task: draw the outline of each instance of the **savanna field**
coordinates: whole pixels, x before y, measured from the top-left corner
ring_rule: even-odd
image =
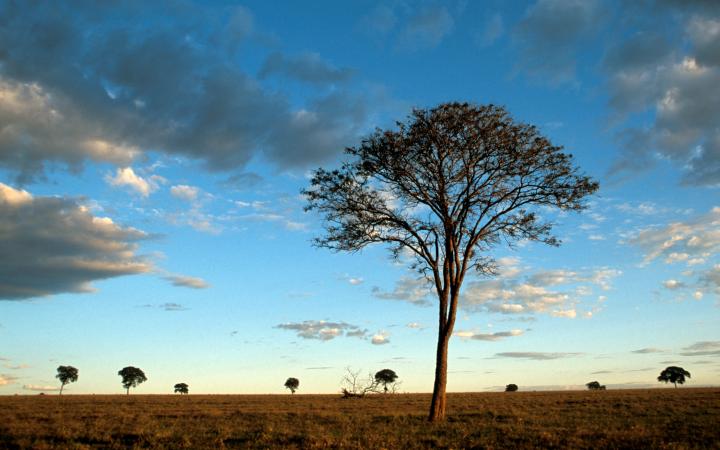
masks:
[[[327,448],[616,448],[720,449],[720,388],[684,388],[669,389],[553,392],[469,393],[448,394],[448,420],[441,424],[429,424],[426,419],[430,394],[379,394],[360,399],[344,399],[339,395],[125,395],[7,396],[0,397],[0,447],[10,449],[36,448]]]

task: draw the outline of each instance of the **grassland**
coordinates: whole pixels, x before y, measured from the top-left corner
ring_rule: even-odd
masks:
[[[609,448],[720,448],[720,389],[684,388],[677,389],[629,390],[589,392],[533,392],[449,394],[448,420],[441,424],[429,424],[424,420],[430,400],[427,394],[378,395],[362,399],[341,399],[339,395],[281,395],[99,396],[0,396],[0,448],[287,448]]]

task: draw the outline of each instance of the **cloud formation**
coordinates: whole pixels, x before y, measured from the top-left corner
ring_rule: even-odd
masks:
[[[684,347],[680,353],[680,355],[685,356],[720,356],[720,341],[700,341],[686,347]]]
[[[465,331],[459,330],[453,334],[463,339],[468,339],[484,341],[497,341],[509,337],[515,337],[524,334],[523,330],[517,329],[512,330],[499,332],[489,333],[479,333],[471,331]]]
[[[25,384],[22,388],[23,390],[36,391],[44,392],[51,391],[58,391],[61,389],[60,388],[56,386],[42,385],[29,384]]]
[[[390,334],[385,331],[380,331],[372,336],[371,341],[372,345],[380,345],[389,344],[390,342],[389,338]]]
[[[720,82],[720,9],[717,3],[655,1],[647,10],[639,11],[642,15],[651,16],[650,20],[637,19],[632,24],[636,30],[630,38],[609,49],[603,63],[608,76],[608,86],[611,106],[621,118],[636,115],[650,118],[641,121],[641,125],[629,126],[618,131],[617,137],[623,148],[622,155],[611,169],[613,173],[650,168],[656,160],[670,161],[683,171],[683,184],[702,186],[720,186],[720,129],[715,118],[720,116],[720,93],[717,88]]]
[[[337,337],[355,337],[364,339],[367,334],[367,330],[345,322],[333,322],[322,320],[309,320],[301,322],[279,324],[275,328],[290,330],[296,332],[298,337],[305,339],[312,339],[324,341],[332,340]]]
[[[138,242],[150,237],[138,229],[116,225],[110,218],[93,216],[88,209],[75,199],[60,197],[35,197],[26,191],[15,189],[0,182],[0,255],[13,255],[12,259],[4,256],[0,262],[0,299],[23,299],[67,292],[80,293],[93,291],[91,282],[98,280],[126,275],[146,273],[152,271],[152,265],[136,254]]]
[[[128,4],[111,6],[103,3],[85,3],[72,8],[46,8],[39,4],[20,2],[0,11],[0,122],[4,124],[0,139],[0,166],[15,172],[22,181],[44,174],[46,167],[59,164],[78,170],[86,160],[109,162],[125,168],[149,149],[202,161],[209,170],[241,170],[250,159],[261,154],[281,168],[296,168],[327,161],[352,142],[367,118],[364,98],[340,90],[308,97],[303,108],[294,107],[284,94],[267,90],[238,66],[234,53],[237,41],[245,38],[253,20],[246,9],[241,16],[211,17],[212,12],[195,10],[191,5],[173,12],[159,4],[154,6]],[[299,59],[283,58],[274,70],[314,79],[333,78],[325,65],[306,56]],[[173,14],[172,24],[143,19],[158,16],[160,8],[164,14]],[[128,185],[144,189],[139,180],[130,180]],[[27,30],[33,30],[31,39],[27,39]],[[345,76],[342,70],[334,76]],[[177,30],[184,30],[180,39]]]
[[[185,287],[195,289],[205,289],[211,286],[207,282],[200,278],[182,275],[170,275],[163,277],[172,283],[172,285],[180,287]]]
[[[401,277],[397,282],[392,292],[384,291],[375,285],[372,289],[372,295],[377,298],[387,300],[399,300],[406,301],[419,306],[427,306],[431,304],[428,298],[433,292],[432,287],[428,281],[424,278]]]
[[[286,56],[279,52],[274,52],[268,56],[261,69],[259,75],[262,79],[274,74],[282,75],[291,78],[310,83],[318,83],[322,84],[343,82],[348,80],[353,76],[353,71],[348,68],[338,68],[323,60],[319,54],[315,53],[304,53],[290,57]]]
[[[575,77],[577,54],[582,41],[591,38],[599,29],[603,18],[602,3],[596,0],[539,0],[527,8],[525,16],[515,28],[514,36],[520,47],[520,66],[532,75],[541,77],[553,83],[573,81]]]
[[[514,358],[536,360],[550,360],[574,357],[583,355],[582,353],[562,352],[502,352],[500,353],[496,353],[494,357],[509,358]]]

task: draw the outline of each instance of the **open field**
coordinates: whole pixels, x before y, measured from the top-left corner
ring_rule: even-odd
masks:
[[[169,448],[530,448],[720,448],[720,388],[680,388],[669,389],[604,391],[487,393],[449,394],[448,421],[442,424],[430,425],[425,420],[430,398],[429,394],[377,395],[362,399],[341,399],[339,395],[282,395],[98,396],[0,396],[0,448],[119,448],[136,447]]]

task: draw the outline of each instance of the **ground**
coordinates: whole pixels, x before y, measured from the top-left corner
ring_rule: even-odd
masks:
[[[289,448],[565,448],[720,448],[720,388],[674,388],[642,390],[551,392],[524,392],[520,392],[449,394],[447,422],[431,425],[425,420],[430,400],[429,394],[379,394],[360,399],[343,399],[338,395],[142,395],[92,396],[86,395],[0,396],[0,448]]]

